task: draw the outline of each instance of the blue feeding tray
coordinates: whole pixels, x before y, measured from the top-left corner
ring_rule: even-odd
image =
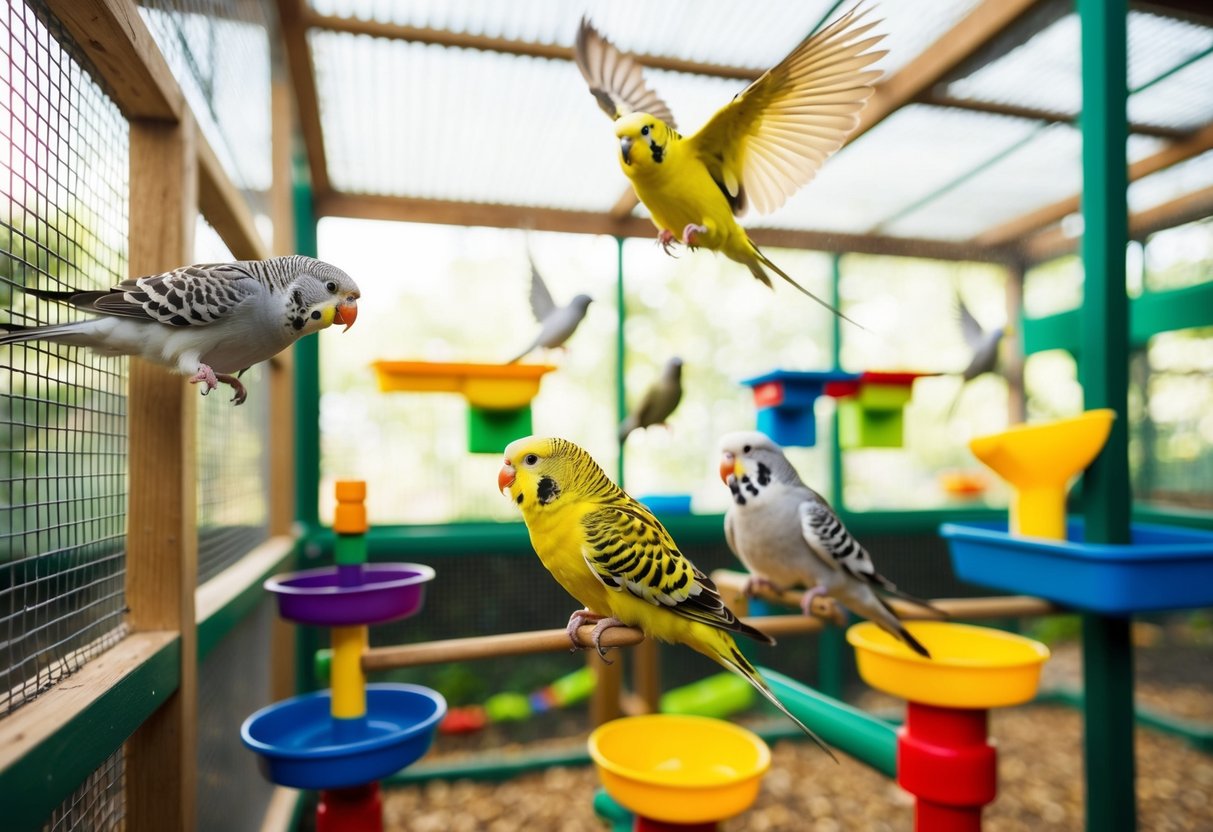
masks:
[[[302,695],[266,707],[247,717],[240,730],[244,744],[259,755],[259,764],[264,777],[278,785],[306,789],[326,789],[347,787],[378,781],[409,765],[424,755],[447,708],[444,698],[435,691],[418,685],[381,683],[366,685],[367,711],[364,739],[344,743],[337,739],[331,712],[331,694],[327,691]]]
[[[1213,606],[1213,532],[1151,524],[1132,524],[1130,544],[1083,543],[1083,522],[1071,519],[1067,524],[1067,541],[1010,536],[1005,522],[947,523],[940,526],[940,534],[948,541],[955,573],[963,580],[1003,590],[1033,595],[1080,609],[1114,615]]]
[[[683,515],[690,515],[692,499],[690,494],[664,494],[662,495],[648,495],[637,498],[640,502],[656,515],[660,516]]]
[[[798,371],[777,370],[740,382],[752,388],[757,412],[757,429],[780,445],[810,447],[816,444],[817,433],[814,406],[816,399],[822,395],[827,384],[831,382],[857,380],[861,375],[839,371]]]

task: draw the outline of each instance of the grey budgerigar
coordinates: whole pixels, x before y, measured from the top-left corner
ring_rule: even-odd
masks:
[[[0,323],[0,345],[36,340],[88,347],[101,354],[137,356],[190,377],[189,382],[204,384],[204,395],[221,382],[233,387],[235,404],[243,404],[248,393],[236,375],[254,364],[269,359],[302,337],[337,323],[349,328],[356,319],[360,289],[343,270],[314,258],[296,255],[268,259],[187,266],[159,274],[128,279],[105,291],[54,291],[24,287],[25,294],[58,302],[92,313],[94,317],[68,323],[29,326],[12,323]]]
[[[967,384],[978,376],[995,371],[998,365],[1000,345],[1003,339],[1010,331],[1010,327],[1006,325],[988,330],[984,329],[967,307],[961,297],[957,295],[957,316],[964,340],[970,351],[970,361],[961,373],[962,383],[949,407],[949,416],[953,413]]]
[[[648,389],[638,405],[620,424],[618,435],[621,444],[634,430],[658,424],[664,424],[680,403],[682,392],[681,376],[683,363],[680,357],[674,356],[667,361],[660,376]]]
[[[945,616],[927,602],[904,593],[876,570],[870,555],[849,532],[821,495],[805,485],[779,446],[761,432],[738,432],[725,435],[720,442],[720,475],[732,492],[733,502],[725,516],[725,535],[730,548],[752,574],[750,587],[766,584],[777,590],[808,587],[802,598],[802,608],[808,615],[813,598],[826,594],[856,613],[870,619],[924,657],[930,658],[929,650],[910,634],[877,591],[904,598],[937,614]]]
[[[540,324],[540,331],[529,345],[507,363],[515,363],[536,348],[554,349],[563,345],[572,335],[583,319],[592,300],[591,296],[584,294],[578,294],[566,305],[557,307],[532,258],[530,262],[531,274],[530,305],[535,318]]]

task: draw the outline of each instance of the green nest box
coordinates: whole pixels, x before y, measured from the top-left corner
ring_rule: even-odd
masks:
[[[514,409],[488,409],[469,405],[467,410],[468,450],[472,453],[499,453],[514,439],[530,435],[533,431],[532,422],[532,410],[529,405]]]
[[[837,383],[827,386],[827,394],[838,398],[839,444],[843,449],[870,448],[901,448],[904,443],[904,407],[911,399],[913,381],[922,375],[917,373],[889,373],[867,372],[858,381]]]

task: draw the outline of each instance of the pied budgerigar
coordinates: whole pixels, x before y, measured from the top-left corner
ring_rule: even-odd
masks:
[[[725,435],[720,441],[720,474],[734,497],[724,521],[727,544],[752,574],[750,588],[765,584],[776,590],[809,587],[802,597],[802,608],[808,615],[813,599],[825,594],[876,623],[927,659],[930,652],[909,632],[878,593],[882,592],[903,598],[938,615],[944,615],[927,602],[904,593],[875,569],[871,556],[851,534],[821,495],[805,485],[779,446],[762,432],[738,432]]]
[[[725,605],[713,582],[681,552],[666,529],[652,513],[614,484],[586,451],[565,439],[526,437],[507,445],[497,486],[517,504],[541,562],[568,593],[585,607],[572,614],[566,628],[574,647],[581,647],[575,635],[581,625],[594,623],[591,639],[602,654],[601,634],[610,627],[627,626],[639,628],[647,637],[688,646],[742,677],[829,752],[816,735],[791,714],[736,645],[733,636],[737,633],[771,645],[775,639],[740,619]]]
[[[540,330],[530,344],[507,363],[515,363],[537,348],[554,349],[563,345],[573,334],[585,316],[592,299],[588,294],[577,294],[567,305],[557,306],[538,269],[531,257],[530,262],[531,275],[530,304],[534,316],[540,325]]]
[[[0,345],[36,340],[87,347],[101,354],[137,356],[187,376],[190,382],[204,384],[203,395],[223,383],[233,387],[235,404],[244,403],[248,391],[235,375],[257,363],[269,359],[304,336],[337,323],[349,328],[356,319],[360,289],[343,270],[314,258],[296,255],[259,260],[193,265],[158,274],[128,279],[105,291],[53,291],[23,286],[23,292],[38,298],[64,303],[95,315],[75,322],[45,325],[0,324]]]
[[[683,363],[680,357],[675,356],[668,359],[659,377],[647,390],[639,403],[620,424],[618,432],[619,441],[623,443],[633,431],[655,425],[663,425],[679,405],[683,393],[681,380]]]

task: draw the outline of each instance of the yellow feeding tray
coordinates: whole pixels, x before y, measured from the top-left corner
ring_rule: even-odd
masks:
[[[922,657],[873,623],[865,622],[849,627],[846,640],[855,648],[860,676],[872,687],[908,701],[941,707],[984,709],[1017,705],[1032,700],[1036,694],[1042,665],[1050,655],[1048,648],[1034,640],[990,628],[936,621],[906,622],[905,626],[931,653],[932,659]]]
[[[378,376],[381,391],[447,392],[462,393],[471,406],[494,410],[510,410],[528,406],[538,392],[542,375],[557,368],[550,365],[522,364],[484,364],[412,361],[376,361],[373,365]]]
[[[658,714],[616,719],[592,731],[587,744],[606,792],[624,807],[645,818],[666,823],[699,824],[722,820],[744,812],[757,797],[761,779],[772,763],[769,747],[754,733],[728,722],[699,716]]]

